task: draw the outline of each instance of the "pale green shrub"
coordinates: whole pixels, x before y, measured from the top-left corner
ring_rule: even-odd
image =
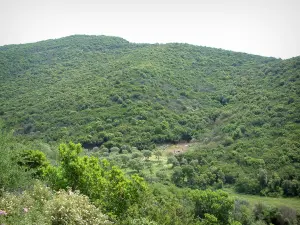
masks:
[[[8,214],[0,217],[0,223],[7,224],[14,224],[21,225],[34,224],[43,225],[50,224],[50,218],[45,214],[43,210],[44,206],[48,199],[52,198],[52,194],[51,190],[40,183],[36,183],[30,191],[25,191],[21,194],[22,193],[11,193],[5,192],[0,199],[0,209],[5,211]]]
[[[0,210],[5,212],[7,215],[0,215],[0,224],[12,224],[23,225],[27,224],[48,225],[52,224],[53,225],[57,224],[61,225],[65,224],[76,225],[92,225],[97,224],[101,225],[112,224],[104,214],[102,214],[100,209],[91,204],[88,197],[83,195],[78,192],[64,191],[53,192],[50,188],[45,186],[41,182],[37,182],[30,190],[25,191],[21,194],[5,192],[0,199]]]
[[[101,213],[100,209],[91,204],[88,197],[80,194],[77,192],[67,191],[61,190],[55,194],[54,198],[47,202],[45,206],[46,214],[50,216],[52,225],[74,224],[79,225],[92,224],[90,225],[99,224],[112,224],[107,218],[106,216]]]

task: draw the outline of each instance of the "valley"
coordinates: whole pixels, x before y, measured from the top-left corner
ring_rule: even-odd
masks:
[[[159,44],[137,44],[118,37],[79,35],[27,44],[0,46],[0,171],[7,171],[0,174],[0,224],[17,224],[23,216],[22,209],[31,207],[24,220],[24,224],[35,224],[41,220],[45,224],[119,224],[148,225],[165,224],[226,225],[299,224],[300,166],[300,56],[285,60],[207,47],[179,43]],[[80,222],[73,222],[77,211],[80,215]],[[58,211],[62,207],[68,209],[62,214]]]

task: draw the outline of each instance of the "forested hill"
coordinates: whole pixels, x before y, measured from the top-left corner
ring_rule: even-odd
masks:
[[[152,225],[165,224],[180,225],[184,224],[197,225],[265,225],[300,224],[300,57],[284,60],[186,44],[135,44],[117,37],[76,35],[58,39],[29,44],[0,46],[0,224],[83,224]]]
[[[8,129],[14,129],[15,134],[21,135],[29,139],[42,139],[46,142],[68,140],[79,142],[88,147],[104,145],[108,148],[126,145],[134,146],[140,149],[153,149],[156,144],[194,140],[200,142],[220,143],[227,147],[245,140],[265,139],[267,145],[260,144],[258,148],[262,148],[283,145],[286,141],[299,145],[300,119],[299,109],[300,79],[300,57],[284,60],[264,57],[211,48],[178,43],[164,44],[135,44],[117,37],[75,35],[59,39],[43,41],[38,43],[4,46],[0,47],[0,117]],[[273,140],[280,140],[277,144]]]

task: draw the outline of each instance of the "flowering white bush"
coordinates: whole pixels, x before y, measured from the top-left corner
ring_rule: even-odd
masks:
[[[9,224],[26,225],[30,224],[47,225],[61,225],[65,224],[76,225],[97,225],[95,224],[103,225],[112,224],[105,215],[101,213],[100,209],[91,204],[88,197],[83,195],[78,192],[64,191],[53,192],[52,190],[38,181],[31,190],[24,191],[22,194],[4,193],[0,200],[0,224]]]
[[[52,225],[74,224],[83,225],[92,224],[90,225],[99,224],[112,224],[108,220],[106,216],[102,214],[100,210],[90,203],[88,197],[80,194],[77,192],[65,191],[63,190],[56,193],[52,200],[47,202],[45,206],[46,214],[50,216],[51,218]]]

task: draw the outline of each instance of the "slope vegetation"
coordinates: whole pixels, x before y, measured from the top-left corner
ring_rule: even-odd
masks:
[[[151,45],[147,44],[132,44],[120,38],[101,36],[71,36],[65,38],[40,42],[32,44],[4,46],[0,48],[1,82],[0,100],[1,104],[1,117],[5,120],[8,127],[14,128],[16,133],[33,138],[42,138],[47,141],[73,139],[89,146],[104,144],[108,147],[119,146],[129,144],[140,149],[153,148],[153,143],[177,142],[183,140],[199,139],[207,135],[216,139],[216,135],[210,134],[212,130],[222,137],[234,129],[238,133],[233,138],[241,136],[252,136],[271,131],[263,127],[271,126],[275,136],[283,134],[275,127],[290,126],[295,127],[299,122],[297,118],[297,110],[299,91],[299,59],[282,60],[184,44]]]
[[[66,202],[79,202],[65,216],[72,221],[76,218],[77,206],[86,205],[80,212],[83,220],[90,217],[85,209],[92,209],[91,215],[99,215],[92,218],[108,224],[113,220],[117,224],[283,224],[298,224],[300,217],[295,210],[287,207],[295,207],[300,195],[300,57],[284,60],[185,44],[135,44],[117,37],[75,35],[59,39],[21,45],[0,46],[0,135],[1,167],[7,173],[0,173],[0,214],[2,223],[17,224],[26,212],[24,223],[28,224],[43,218],[46,222],[51,218],[58,221],[64,219],[58,208]],[[38,201],[28,191],[16,198],[14,191],[31,190],[33,179],[39,179],[41,183],[32,188],[48,196],[47,201],[35,208],[27,206],[26,199],[30,202]],[[84,149],[72,143],[57,145],[67,141],[81,142]],[[262,199],[276,207],[261,204],[253,205]],[[225,188],[229,194],[238,198],[234,200],[225,192],[213,190]],[[273,197],[289,197],[281,207],[281,198],[273,199]],[[10,199],[19,199],[23,206],[16,201],[12,207]],[[53,190],[45,189],[45,183]],[[59,192],[61,188],[70,192]],[[252,195],[269,196],[264,198]]]

